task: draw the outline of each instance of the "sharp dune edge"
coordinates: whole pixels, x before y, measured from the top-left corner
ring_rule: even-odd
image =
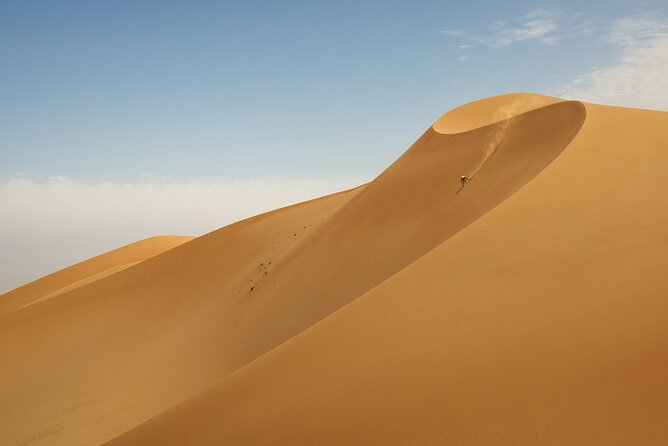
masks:
[[[373,181],[358,188],[267,213],[191,240],[169,238],[133,253],[123,247],[0,296],[0,444],[403,444],[658,444],[668,439],[668,283],[664,273],[668,263],[667,146],[668,113],[594,105],[529,94],[512,94],[466,104],[444,115],[400,158]],[[460,189],[460,174],[473,179]]]

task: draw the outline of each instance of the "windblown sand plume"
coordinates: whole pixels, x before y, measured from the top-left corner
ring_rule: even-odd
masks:
[[[237,444],[658,444],[668,441],[668,281],[664,275],[668,261],[667,143],[668,113],[594,105],[536,95],[516,94],[489,98],[454,109],[438,120],[393,164],[367,185],[251,218],[194,239],[154,238],[92,259],[0,296],[0,444]],[[470,175],[472,181],[460,190],[459,176]]]
[[[546,104],[545,98],[528,95],[517,95],[506,103],[500,104],[493,110],[491,122],[498,122],[495,131],[488,137],[486,142],[487,148],[480,160],[472,170],[468,176],[471,180],[489,159],[498,150],[504,139],[507,133],[509,125],[513,122],[512,117],[526,111]],[[460,108],[443,117],[440,121],[449,122],[452,117],[452,114],[465,112]]]

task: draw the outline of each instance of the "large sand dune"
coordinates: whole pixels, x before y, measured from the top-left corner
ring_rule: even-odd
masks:
[[[648,444],[668,439],[668,295],[668,208],[665,198],[668,113],[600,106],[534,95],[517,94],[495,97],[462,106],[444,115],[395,163],[368,185],[245,220],[135,262],[117,260],[22,292],[0,296],[0,444],[224,444]],[[465,188],[459,187],[460,174],[473,178]]]

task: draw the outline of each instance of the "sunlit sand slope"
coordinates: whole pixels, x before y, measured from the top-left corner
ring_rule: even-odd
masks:
[[[664,275],[668,259],[668,205],[664,195],[668,187],[667,113],[587,105],[585,123],[563,153],[558,143],[549,150],[539,143],[576,130],[586,113],[578,104],[561,103],[529,111],[521,119],[536,119],[526,126],[511,122],[502,144],[454,200],[462,200],[454,213],[431,221],[413,236],[417,245],[432,233],[424,228],[444,225],[469,209],[464,202],[475,201],[480,208],[497,190],[518,190],[512,180],[522,174],[516,169],[524,156],[533,157],[539,175],[501,204],[448,239],[345,306],[225,378],[212,387],[115,439],[113,444],[659,444],[668,438],[668,281]],[[444,174],[442,192],[433,196],[442,206],[455,206],[449,200],[457,181]],[[455,142],[478,135],[481,143],[489,138],[484,127],[455,136]],[[456,171],[464,171],[477,161],[474,156],[468,163],[459,159]],[[444,170],[449,164],[432,155],[433,164]],[[546,130],[560,121],[564,122],[558,132]],[[410,189],[417,201],[425,190]],[[419,173],[407,174],[407,184]],[[544,153],[539,162],[534,151]]]

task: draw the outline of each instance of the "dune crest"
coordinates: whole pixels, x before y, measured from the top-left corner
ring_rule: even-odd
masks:
[[[251,218],[198,238],[111,275],[0,317],[0,353],[8,359],[0,367],[4,395],[0,428],[10,443],[211,444],[352,444],[514,442],[529,444],[649,441],[659,437],[668,407],[653,389],[666,388],[660,366],[648,367],[667,346],[664,296],[668,291],[656,265],[668,263],[668,210],[658,204],[666,185],[661,131],[668,123],[668,114],[586,104],[537,95],[514,94],[480,100],[447,112],[383,173],[364,186]],[[458,177],[469,174],[472,181],[462,189]],[[37,372],[57,363],[49,375]]]
[[[542,95],[525,93],[511,93],[477,100],[452,109],[439,118],[432,126],[435,131],[445,134],[451,134],[467,132],[482,127],[500,122],[535,109],[564,101],[557,98]]]

